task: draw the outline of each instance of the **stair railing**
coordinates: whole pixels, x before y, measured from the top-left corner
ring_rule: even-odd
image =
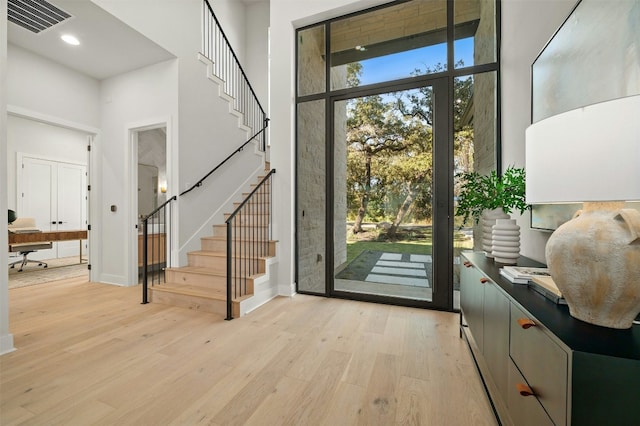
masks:
[[[223,82],[223,91],[232,101],[234,110],[241,113],[243,125],[254,132],[251,137],[191,187],[178,195],[182,196],[203,185],[205,180],[253,141],[257,141],[258,149],[265,153],[267,142],[267,130],[269,121],[238,59],[218,21],[208,0],[203,0],[203,31],[202,54],[213,63],[213,74]],[[143,291],[142,304],[148,303],[148,284],[151,277],[151,286],[165,280],[164,270],[171,265],[171,256],[166,256],[167,247],[171,247],[171,213],[178,196],[173,196],[154,211],[142,219],[141,223],[143,238],[143,250],[142,269]],[[262,226],[267,226],[269,239],[271,235],[271,221],[270,192],[272,170],[256,189],[251,192],[249,199],[261,188],[259,197],[265,198],[267,193],[263,193],[266,184],[269,188],[269,214],[259,213],[267,217],[260,219]],[[246,279],[244,287],[238,286],[236,290],[231,291],[230,274],[227,275],[228,308],[227,319],[231,319],[232,297],[240,297],[246,293]],[[167,231],[169,239],[160,245],[160,237],[149,238],[149,230],[157,230],[161,223]],[[233,233],[238,229],[232,226],[232,238],[227,240],[227,254],[232,249],[233,235],[246,236],[248,231]],[[266,255],[265,246],[244,252],[253,255],[259,252],[261,257]],[[246,198],[230,218],[240,217],[242,221],[243,213],[238,209],[248,203]],[[263,241],[266,236],[256,233],[251,236],[252,241]],[[257,271],[258,259],[253,266],[245,265],[253,276]],[[229,267],[231,257],[227,256],[228,270],[239,270]],[[229,233],[229,222],[227,224]]]
[[[226,221],[226,234],[227,250],[226,254],[227,266],[227,313],[226,320],[234,319],[233,301],[253,292],[253,277],[257,274],[263,272],[259,269],[264,266],[264,258],[274,255],[272,237],[272,179],[275,169],[271,169],[267,174],[228,217]]]
[[[245,142],[238,148],[229,155],[204,176],[195,184],[180,194],[182,196],[190,192],[196,188],[201,187],[204,181],[211,175],[226,163],[234,156],[245,148],[245,146],[255,139],[263,136],[268,126],[269,120],[268,118],[265,118],[264,127],[257,133],[250,138]]]
[[[142,230],[142,259],[140,267],[142,268],[142,283],[143,287],[142,304],[148,303],[148,295],[149,279],[151,279],[151,285],[159,284],[166,280],[164,272],[167,267],[171,267],[171,256],[167,251],[167,247],[172,247],[172,234],[171,223],[173,202],[178,198],[173,196],[158,207],[148,215],[144,216],[140,222]]]
[[[208,0],[203,1],[203,35],[202,54],[213,63],[213,74],[223,82],[223,89],[225,94],[232,98],[233,108],[242,114],[243,124],[256,133],[260,150],[264,151],[266,147],[266,132],[256,132],[267,120],[266,114],[258,99],[236,54],[232,48]]]

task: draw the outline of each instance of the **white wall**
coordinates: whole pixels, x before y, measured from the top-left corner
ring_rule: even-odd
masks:
[[[577,0],[539,0],[535,1],[515,0],[502,0],[501,69],[502,123],[502,164],[504,168],[510,165],[525,167],[525,130],[531,123],[530,118],[531,114],[530,75],[531,65],[541,50],[570,13]],[[530,216],[528,212],[517,220],[521,228],[521,254],[545,263],[544,249],[550,233],[530,229]]]
[[[243,62],[243,66],[262,106],[266,109],[268,105],[268,84],[269,72],[265,72],[269,67],[269,38],[268,38],[270,22],[269,21],[269,7],[270,5],[268,1],[261,1],[246,5],[246,47],[245,58]]]
[[[206,66],[196,58],[202,43],[201,25],[203,8],[201,0],[186,0],[179,2],[172,0],[158,0],[154,8],[149,9],[145,2],[124,2],[117,0],[92,0],[111,13],[178,57],[178,87],[179,131],[176,145],[178,150],[173,158],[178,160],[177,180],[169,183],[171,189],[168,196],[184,190],[194,184],[247,139],[247,133],[239,130],[236,122],[229,112],[228,104],[218,96],[218,86],[206,78]],[[251,176],[260,158],[249,155],[250,149],[242,153],[245,159],[234,159],[233,163],[209,178],[205,186],[180,199],[179,243],[181,248],[181,264],[186,260],[185,251],[199,249],[199,236],[211,234],[210,222],[220,202],[226,202],[238,186],[226,184],[226,182],[243,182],[246,176]],[[235,0],[213,2],[215,12],[239,57],[243,59],[246,27],[244,4]],[[222,212],[218,212],[217,217],[222,218]],[[250,164],[243,164],[248,157]]]
[[[9,115],[7,119],[7,165],[8,175],[7,179],[8,195],[7,199],[9,207],[15,210],[20,214],[18,207],[20,203],[16,193],[19,168],[17,164],[17,154],[21,153],[33,157],[86,165],[88,160],[87,151],[88,136],[86,133],[40,122],[31,119]]]
[[[246,62],[246,34],[248,23],[245,16],[246,11],[244,2],[236,0],[218,0],[210,1],[212,8],[224,32],[236,54],[241,64],[244,66]]]
[[[6,128],[7,110],[6,106],[7,92],[7,47],[6,43],[7,29],[7,0],[0,0],[0,153],[6,152],[7,141],[6,140]],[[0,250],[0,355],[14,350],[13,341],[13,336],[10,332],[9,325],[8,269],[8,257],[7,250]],[[7,221],[7,189],[6,185],[0,185],[0,222],[4,228]],[[7,161],[0,161],[0,178],[6,182],[7,174]],[[3,230],[0,234],[0,247],[7,247],[7,233]]]
[[[80,123],[87,126],[99,127],[100,119],[100,110],[99,97],[100,85],[99,81],[16,46],[9,44],[7,65],[8,71],[7,79],[8,85],[7,98],[7,104],[11,106],[64,120]]]
[[[165,121],[176,123],[178,114],[178,66],[176,60],[170,60],[104,80],[101,87],[100,100],[102,106],[100,151],[101,165],[101,199],[96,207],[102,217],[101,223],[92,229],[92,233],[101,243],[99,281],[122,285],[132,285],[128,277],[132,274],[129,269],[132,257],[130,241],[122,237],[129,235],[131,218],[137,216],[137,203],[131,203],[132,178],[130,174],[131,146],[128,129]],[[176,126],[168,126],[168,137],[177,141]],[[112,205],[117,207],[116,213],[109,210]]]

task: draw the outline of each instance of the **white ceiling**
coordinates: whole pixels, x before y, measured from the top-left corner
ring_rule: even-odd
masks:
[[[11,22],[8,22],[8,42],[28,50],[99,80],[163,61],[174,57],[172,54],[145,37],[88,0],[52,0],[50,2],[74,17],[39,33],[35,34]],[[61,40],[60,35],[69,33],[80,39],[80,46],[71,46]]]

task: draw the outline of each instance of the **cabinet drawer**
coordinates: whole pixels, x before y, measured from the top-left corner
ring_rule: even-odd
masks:
[[[533,390],[537,398],[556,425],[566,425],[567,404],[568,354],[549,338],[541,326],[534,321],[530,324],[522,325],[517,320],[532,320],[532,317],[511,303],[510,346],[510,356],[528,384]]]
[[[478,349],[482,352],[483,344],[483,328],[484,283],[487,279],[480,271],[463,257],[463,262],[460,268],[460,304],[464,317]]]
[[[526,384],[526,382],[512,361],[509,361],[508,382],[508,389],[506,397],[508,410],[514,425],[521,426],[545,426],[554,424],[538,400],[534,395],[525,396],[520,393],[519,384]]]

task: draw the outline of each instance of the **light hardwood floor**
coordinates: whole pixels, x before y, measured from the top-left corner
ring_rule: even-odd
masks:
[[[299,295],[276,299],[245,317],[228,322],[215,315],[155,304],[139,305],[140,289],[89,283],[80,278],[10,290],[10,327],[18,350],[0,357],[0,425],[20,424],[43,425],[352,425],[495,425],[496,423],[465,342],[459,338],[457,314]]]

